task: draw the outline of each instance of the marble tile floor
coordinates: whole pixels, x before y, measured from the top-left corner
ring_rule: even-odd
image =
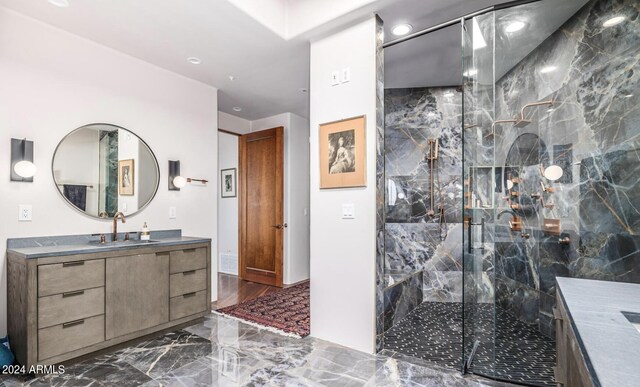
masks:
[[[391,351],[385,351],[377,355],[371,355],[310,337],[299,339],[286,337],[220,316],[210,315],[203,322],[140,343],[67,366],[64,374],[43,376],[36,378],[2,376],[0,385],[8,387],[19,386],[267,386],[483,386],[506,386],[508,385],[474,377],[463,377],[457,372],[436,367]]]
[[[553,370],[555,363],[555,342],[528,325],[521,322],[501,308],[494,310],[491,304],[479,304],[473,328],[480,342],[473,365],[472,371],[479,374],[494,376],[499,379],[536,386],[555,386]],[[424,302],[408,315],[385,333],[384,348],[453,370],[461,369],[462,335],[462,303]]]

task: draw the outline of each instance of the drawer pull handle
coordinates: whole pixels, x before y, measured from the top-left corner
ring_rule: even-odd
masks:
[[[85,264],[85,261],[76,261],[74,262],[65,262],[61,265],[64,267],[80,266]]]
[[[183,252],[186,253],[191,253],[195,252],[196,249],[194,248],[190,249],[184,249]]]
[[[183,272],[183,275],[191,275],[196,273],[196,270],[189,270],[191,271],[187,271]]]
[[[190,293],[184,294],[183,297],[186,298],[192,297],[196,295],[196,292],[192,292]]]
[[[66,292],[64,293],[62,295],[63,298],[75,296],[82,295],[84,294],[84,290],[79,290],[77,291]]]
[[[83,319],[79,319],[81,320],[77,320],[65,323],[62,324],[63,329],[66,328],[72,327],[78,325],[84,324],[85,320]]]

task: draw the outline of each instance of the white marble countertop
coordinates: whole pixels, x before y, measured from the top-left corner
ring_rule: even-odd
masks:
[[[621,312],[640,313],[640,284],[637,284],[558,277],[556,279],[571,320],[573,327],[577,334],[581,349],[595,380],[602,386],[638,386],[640,382],[640,334]]]

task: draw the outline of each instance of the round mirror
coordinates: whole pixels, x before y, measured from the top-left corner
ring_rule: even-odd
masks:
[[[111,124],[91,124],[76,129],[65,137],[57,147],[53,157],[52,170],[55,183],[59,192],[66,201],[78,210],[89,216],[97,218],[112,218],[119,211],[128,216],[135,214],[149,204],[157,192],[160,176],[158,164],[154,154],[145,142],[129,130]]]

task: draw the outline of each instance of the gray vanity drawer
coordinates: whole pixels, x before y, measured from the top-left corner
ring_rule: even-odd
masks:
[[[187,293],[195,292],[206,289],[207,285],[207,278],[206,269],[201,269],[199,270],[195,270],[187,271],[170,275],[170,297],[174,297],[183,295]]]
[[[170,299],[170,319],[173,320],[208,310],[206,296],[206,291],[201,291],[190,293]]]
[[[206,248],[194,248],[190,249],[185,249],[170,252],[170,273],[172,274],[186,271],[202,269],[206,268],[207,252]]]
[[[105,301],[104,287],[74,291],[40,298],[38,301],[38,328],[43,328],[67,322],[98,315],[104,314],[104,299]]]
[[[73,291],[98,287],[103,287],[105,283],[105,259],[95,259],[97,260],[76,261],[57,264],[41,265],[38,268],[38,296],[41,297]]]
[[[104,315],[93,317],[65,323],[38,330],[38,359],[42,361],[51,357],[76,350],[82,348],[104,341]]]

